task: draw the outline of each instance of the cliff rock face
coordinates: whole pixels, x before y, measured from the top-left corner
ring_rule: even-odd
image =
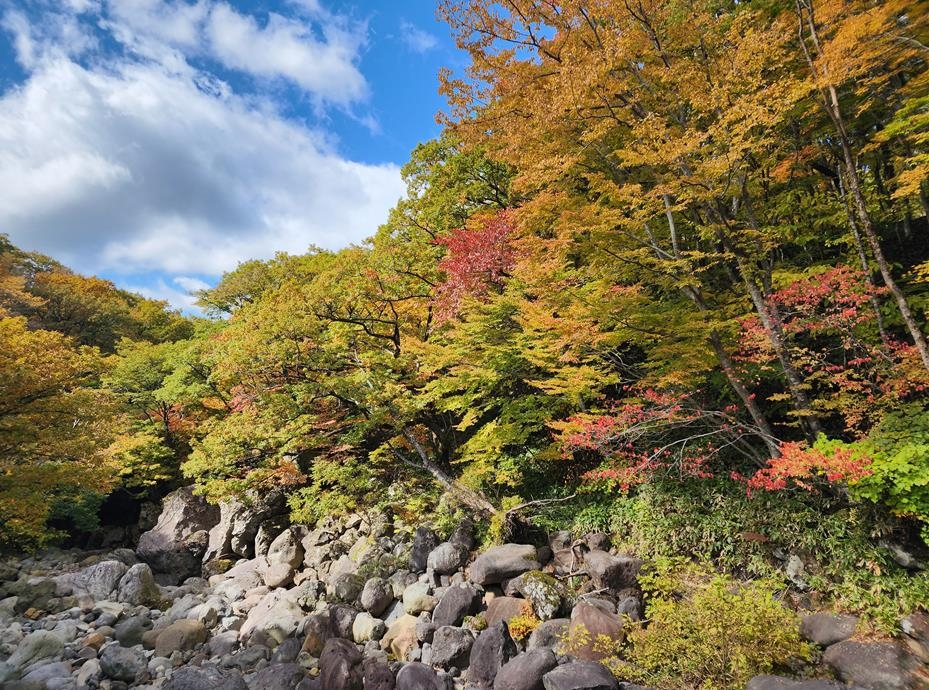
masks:
[[[177,584],[188,577],[200,574],[200,563],[206,549],[209,530],[219,521],[220,513],[218,508],[206,502],[202,497],[194,495],[192,487],[183,487],[165,497],[162,510],[155,527],[140,536],[136,552],[141,560],[149,564],[155,572],[170,576]]]

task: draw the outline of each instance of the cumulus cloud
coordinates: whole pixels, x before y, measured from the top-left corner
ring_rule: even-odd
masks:
[[[326,31],[317,38],[301,32],[295,20],[271,17],[265,24],[244,18],[225,4],[157,0],[111,0],[120,10],[94,19],[124,43],[145,48],[117,58],[80,60],[74,50],[60,50],[60,32],[37,31],[21,12],[4,14],[2,26],[21,41],[28,79],[0,96],[0,229],[22,246],[48,253],[83,271],[126,275],[125,284],[132,285],[133,274],[161,271],[170,277],[143,290],[187,309],[193,302],[186,294],[203,286],[184,275],[216,276],[246,259],[272,256],[276,251],[303,252],[310,243],[334,249],[371,235],[403,192],[398,166],[361,164],[344,159],[330,146],[328,134],[282,116],[272,93],[237,93],[216,74],[192,66],[187,52],[203,32],[228,31],[229,63],[234,63],[232,45],[266,47],[275,42],[283,44],[277,58],[265,56],[247,69],[284,75],[291,70],[295,81],[302,61],[311,61],[310,49],[329,55],[316,76],[302,78],[307,91],[330,103],[363,99],[366,85],[360,74],[352,78],[351,41]],[[131,30],[134,21],[146,21],[146,33]],[[72,5],[93,9],[93,3],[72,0]],[[343,95],[339,96],[334,78],[342,79]],[[84,25],[89,42],[94,33]]]
[[[438,40],[435,36],[407,21],[403,20],[400,25],[400,39],[413,51],[419,53],[425,53],[435,48],[438,44]]]

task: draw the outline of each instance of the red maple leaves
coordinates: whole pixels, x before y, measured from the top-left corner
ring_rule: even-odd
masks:
[[[510,241],[514,230],[510,212],[505,210],[491,216],[482,218],[478,227],[456,229],[446,236],[437,239],[436,243],[447,247],[447,254],[439,263],[439,269],[445,273],[447,279],[437,287],[434,304],[437,320],[441,322],[457,316],[466,297],[483,298],[493,289],[502,285],[515,261],[515,251]]]

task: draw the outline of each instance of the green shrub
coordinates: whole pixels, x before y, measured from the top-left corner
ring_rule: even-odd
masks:
[[[812,495],[803,491],[761,492],[747,496],[744,487],[727,479],[657,482],[639,487],[629,495],[590,496],[576,514],[579,519],[599,518],[595,524],[571,522],[571,515],[564,513],[564,526],[583,532],[595,526],[614,535],[614,543],[647,559],[682,556],[715,562],[719,568],[745,579],[780,576],[783,572],[785,554],[796,554],[806,563],[808,584],[841,608],[864,615],[884,630],[893,631],[901,618],[929,599],[929,572],[909,572],[897,565],[877,537],[891,535],[897,525],[877,508],[867,503],[854,505],[842,498]]]
[[[648,624],[630,629],[625,659],[612,664],[619,675],[659,688],[742,689],[751,677],[785,668],[795,661],[810,659],[812,648],[800,638],[797,617],[776,598],[783,585],[775,580],[767,579],[744,583],[697,566],[668,566],[667,561],[663,566],[646,572],[639,579],[649,599],[646,610]]]
[[[864,441],[851,445],[871,458],[871,474],[850,486],[850,492],[853,497],[885,506],[896,515],[916,520],[921,523],[921,535],[924,542],[929,545],[929,412],[920,406],[910,406],[905,411],[888,414]]]

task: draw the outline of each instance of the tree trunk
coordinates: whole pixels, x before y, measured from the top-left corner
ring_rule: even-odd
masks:
[[[832,83],[825,87],[819,86],[823,105],[837,133],[842,151],[847,184],[862,231],[876,261],[884,282],[896,301],[903,320],[920,355],[924,367],[929,371],[929,346],[911,310],[904,294],[896,282],[884,255],[862,191],[855,158],[845,124],[836,88]],[[808,66],[815,81],[821,84],[821,77],[806,42],[807,33],[818,55],[821,51],[811,0],[796,0],[800,27],[800,41]]]
[[[431,460],[425,450],[409,429],[403,429],[403,435],[414,449],[420,461],[420,466],[427,471],[455,497],[485,517],[495,514],[498,512],[491,502],[480,492],[464,486],[448,475],[441,467]]]

